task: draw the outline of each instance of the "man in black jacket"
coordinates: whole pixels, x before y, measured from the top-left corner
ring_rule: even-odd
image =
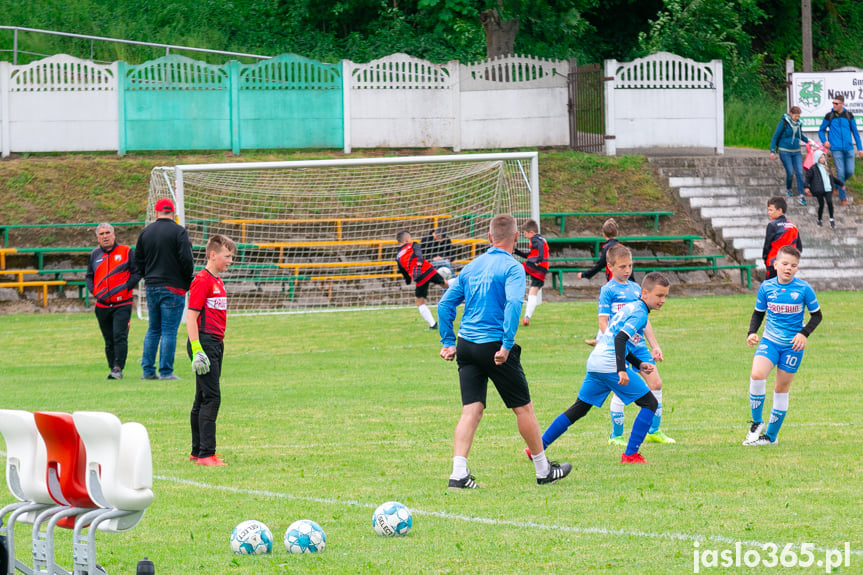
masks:
[[[193,278],[194,266],[191,243],[186,230],[174,221],[175,206],[171,199],[160,199],[155,204],[156,220],[144,229],[138,239],[135,251],[135,260],[138,268],[144,277],[149,319],[149,326],[144,339],[141,363],[143,372],[141,379],[180,379],[173,372],[177,334],[185,304],[185,296]],[[155,364],[157,349],[159,349],[159,363],[157,376]]]

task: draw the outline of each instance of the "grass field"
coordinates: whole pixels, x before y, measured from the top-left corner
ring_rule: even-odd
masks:
[[[549,457],[574,463],[570,477],[551,486],[537,487],[512,415],[493,392],[468,462],[483,490],[448,492],[453,430],[460,410],[455,366],[438,358],[439,341],[413,309],[230,318],[218,435],[227,468],[201,468],[188,463],[188,416],[194,385],[187,359],[176,358],[182,382],[141,381],[137,363],[146,324],[133,318],[126,380],[108,381],[101,339],[93,314],[0,316],[0,407],[33,410],[104,410],[147,425],[153,449],[155,500],[140,525],[127,534],[98,534],[98,558],[110,574],[133,573],[138,559],[150,556],[158,574],[375,573],[693,573],[695,553],[756,550],[769,562],[769,543],[797,554],[801,544],[814,545],[812,567],[700,567],[701,573],[823,573],[827,550],[847,550],[850,564],[832,572],[863,573],[863,539],[860,522],[863,465],[859,395],[859,310],[863,308],[863,293],[819,293],[825,319],[813,336],[792,389],[790,409],[776,447],[742,448],[748,418],[748,378],[752,355],[744,340],[755,295],[673,299],[651,317],[666,358],[659,370],[665,382],[663,430],[679,441],[676,445],[647,444],[642,450],[650,466],[620,466],[620,448],[607,446],[608,409],[594,410],[549,449]],[[529,328],[520,328],[517,338],[542,428],[575,399],[589,349],[581,340],[596,333],[594,303],[550,303],[539,307]],[[277,542],[271,556],[232,556],[228,542],[232,527],[250,517],[268,524]],[[287,526],[298,518],[315,519],[327,533],[327,548],[317,556],[289,556],[280,542]],[[413,510],[414,528],[405,539],[377,537],[370,526],[373,508],[387,500],[400,500]],[[65,531],[57,548],[58,563],[71,568],[70,537]],[[18,529],[18,558],[28,557],[29,535]],[[627,407],[627,431],[636,411]],[[0,504],[12,501],[3,489]]]

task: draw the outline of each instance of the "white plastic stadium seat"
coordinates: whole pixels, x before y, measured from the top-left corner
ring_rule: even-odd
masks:
[[[75,573],[96,573],[95,538],[96,531],[121,532],[133,528],[142,518],[147,508],[153,501],[152,480],[152,460],[150,442],[146,428],[139,423],[129,422],[124,424],[113,414],[102,412],[81,411],[73,413],[74,424],[84,444],[86,452],[86,486],[90,497],[101,509],[89,512],[81,516],[76,523],[73,539],[75,562]],[[86,540],[80,533],[89,524]]]
[[[18,501],[0,509],[0,521],[3,525],[0,534],[6,535],[7,551],[9,561],[8,574],[13,574],[16,569],[23,572],[29,572],[29,568],[14,557],[14,529],[16,522],[32,523],[39,512],[57,506],[50,496],[46,481],[47,471],[47,453],[45,444],[36,426],[34,415],[30,412],[18,410],[0,409],[0,432],[6,441],[6,477],[9,490]]]

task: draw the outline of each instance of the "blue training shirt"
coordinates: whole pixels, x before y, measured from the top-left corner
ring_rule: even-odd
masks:
[[[644,330],[648,321],[649,308],[640,298],[639,300],[625,304],[623,308],[613,316],[606,331],[599,339],[594,349],[590,354],[587,361],[587,371],[598,373],[617,373],[617,367],[615,355],[614,340],[620,331],[624,331],[629,337],[627,344],[627,353],[640,344],[643,338]]]
[[[623,284],[611,278],[601,289],[598,302],[598,316],[613,316],[628,303],[639,300],[641,296],[641,287],[634,281],[628,280]]]
[[[796,278],[787,284],[778,283],[778,278],[773,278],[762,283],[758,292],[755,307],[755,311],[766,312],[766,322],[763,337],[777,344],[790,345],[794,337],[805,324],[804,319],[804,308],[809,310],[810,314],[819,310],[820,306],[814,291],[806,281]]]
[[[501,341],[504,348],[508,350],[512,348],[519,322],[526,283],[524,269],[509,252],[500,248],[492,247],[463,268],[455,285],[449,287],[438,304],[439,331],[442,345],[446,347],[455,345],[455,336],[453,328],[457,305],[465,303],[464,313],[459,328],[458,337],[477,344]]]

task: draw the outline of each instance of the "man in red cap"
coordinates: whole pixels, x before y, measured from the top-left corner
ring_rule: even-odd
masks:
[[[175,207],[172,199],[162,198],[155,203],[156,220],[145,228],[139,236],[134,254],[137,267],[144,277],[149,319],[149,326],[144,339],[141,362],[143,373],[141,379],[148,380],[158,379],[167,380],[179,379],[173,371],[177,334],[185,304],[185,295],[193,279],[194,269],[192,246],[185,228],[177,224],[174,217]],[[155,364],[157,349],[159,353],[158,375]]]

